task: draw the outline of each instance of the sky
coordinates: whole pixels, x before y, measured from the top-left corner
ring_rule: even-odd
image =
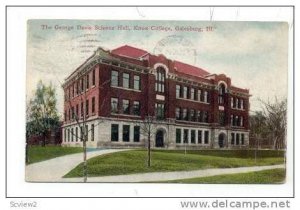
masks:
[[[288,24],[283,22],[254,22],[174,21],[141,21],[83,20],[61,20],[57,19],[41,20],[36,19],[27,21],[27,49],[26,96],[27,100],[33,98],[37,83],[40,79],[46,84],[52,83],[56,88],[58,102],[57,107],[61,117],[63,112],[63,90],[61,86],[67,76],[71,73],[90,56],[99,47],[110,50],[126,44],[135,47],[143,49],[153,54],[163,54],[169,58],[197,66],[211,73],[219,74],[223,73],[230,77],[234,86],[250,89],[250,111],[257,111],[261,109],[259,99],[266,101],[272,101],[277,97],[282,100],[287,94],[288,52]]]

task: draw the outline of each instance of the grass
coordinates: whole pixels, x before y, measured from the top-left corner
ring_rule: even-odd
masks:
[[[46,147],[38,146],[29,146],[28,150],[29,162],[28,164],[30,164],[46,160],[61,156],[71,154],[82,152],[82,148],[76,147],[71,147],[51,146],[44,146]]]
[[[247,158],[254,158],[255,156],[255,150],[251,149],[247,150],[192,150],[187,152],[190,154],[197,154],[213,156],[224,157],[228,157]],[[258,158],[275,157],[284,157],[284,151],[280,150],[258,150],[257,149],[256,154]],[[164,152],[174,153],[178,153],[178,150],[167,150]]]
[[[151,158],[151,168],[147,167],[147,154],[146,150],[133,150],[129,151],[124,151],[111,154],[108,154],[95,157],[88,160],[88,176],[92,177],[95,176],[102,176],[141,173],[154,172],[180,171],[184,171],[211,168],[228,168],[248,166],[283,164],[283,157],[270,157],[258,158],[256,162],[253,158],[240,157],[239,155],[233,155],[230,157],[218,156],[218,151],[212,151],[211,155],[207,154],[204,155],[197,151],[189,151],[185,156],[184,151],[153,150]],[[81,177],[82,175],[83,164],[81,163],[63,177]]]
[[[285,169],[269,169],[271,170],[267,170],[259,171],[255,172],[241,173],[226,175],[220,175],[207,177],[203,177],[186,179],[177,180],[163,181],[159,183],[175,183],[196,184],[275,184],[284,183],[286,175]]]

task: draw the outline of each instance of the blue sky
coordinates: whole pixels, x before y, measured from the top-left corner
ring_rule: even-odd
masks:
[[[252,96],[250,100],[252,111],[261,109],[257,98],[265,100],[273,100],[275,96],[281,98],[287,95],[288,43],[288,24],[281,22],[224,22],[190,21],[129,21],[81,20],[29,20],[27,31],[27,88],[26,92],[28,101],[32,96],[37,83],[40,79],[47,83],[51,82],[57,87],[58,109],[62,114],[63,106],[63,92],[60,86],[66,76],[89,57],[98,46],[110,49],[127,44],[146,50],[152,53],[164,53],[166,57],[188,63],[202,68],[212,73],[223,73],[232,78],[232,83],[236,86],[249,89]],[[86,26],[103,26],[116,27],[120,25],[127,26],[132,30],[77,30],[77,25]],[[183,32],[175,31],[176,26],[205,28],[209,26],[213,26],[213,31],[193,32]],[[133,30],[134,26],[149,27],[153,26],[168,27],[173,31],[146,30],[141,31]],[[73,27],[73,30],[54,30],[55,25]],[[175,44],[177,40],[172,39],[172,37],[182,37],[180,44]],[[53,29],[43,30],[41,25],[53,26]],[[159,48],[159,43],[166,43],[167,47]]]

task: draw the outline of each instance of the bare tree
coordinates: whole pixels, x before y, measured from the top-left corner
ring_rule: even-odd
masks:
[[[263,105],[263,112],[266,118],[266,122],[267,128],[269,132],[269,138],[271,138],[273,143],[273,148],[276,149],[281,149],[286,148],[286,140],[287,118],[287,100],[285,99],[281,101],[280,102],[276,96],[274,103],[261,101]]]
[[[156,118],[155,117],[148,114],[145,118],[144,120],[139,123],[141,131],[141,132],[143,135],[143,136],[147,137],[147,166],[150,167],[151,165],[151,137],[155,134],[157,126],[156,122]]]
[[[254,155],[255,157],[255,163],[257,159],[257,151],[259,148],[261,140],[265,134],[266,132],[266,118],[263,113],[264,112],[258,111],[256,111],[255,114],[250,116],[250,129],[251,135],[253,135],[255,141],[253,147],[254,145],[255,151],[254,149],[255,153]]]
[[[286,138],[287,118],[286,113],[287,115],[287,103],[286,99],[279,101],[276,97],[274,102],[259,100],[262,106],[262,111],[256,112],[250,116],[250,131],[255,141],[255,147],[258,147],[258,144],[263,140],[268,140],[268,146],[272,145],[272,149],[284,149],[286,146]]]

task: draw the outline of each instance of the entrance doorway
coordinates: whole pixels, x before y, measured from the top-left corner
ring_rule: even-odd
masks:
[[[155,145],[157,147],[163,147],[164,145],[164,134],[162,130],[158,130],[156,134],[156,138]]]
[[[226,134],[222,133],[220,135],[219,133],[218,144],[219,142],[219,147],[222,148],[225,146],[225,135]]]

